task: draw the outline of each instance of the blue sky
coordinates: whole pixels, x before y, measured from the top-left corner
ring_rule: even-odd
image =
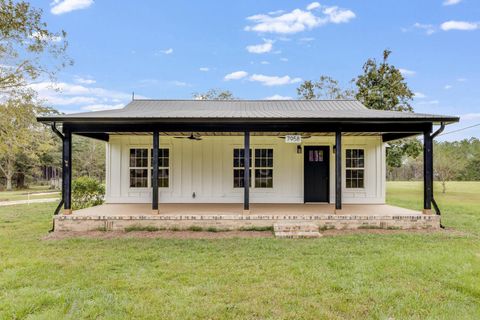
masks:
[[[391,62],[402,70],[412,90],[417,93],[414,103],[416,112],[458,115],[462,117],[461,123],[447,127],[447,132],[480,123],[480,2],[476,0],[434,0],[384,1],[333,0],[316,2],[308,1],[249,0],[235,1],[172,1],[55,0],[51,2],[32,1],[33,5],[44,10],[46,20],[52,30],[64,29],[68,34],[69,54],[75,61],[74,66],[64,69],[58,76],[58,91],[53,90],[47,81],[33,85],[52,106],[64,112],[99,110],[121,107],[130,100],[132,90],[137,97],[158,98],[191,98],[193,92],[203,92],[211,88],[221,88],[231,90],[236,97],[245,99],[294,98],[300,81],[327,75],[337,79],[346,87],[352,78],[361,73],[362,64],[370,57],[380,58],[385,47],[392,50]],[[441,138],[451,140],[480,135],[480,125],[473,128],[442,136]]]

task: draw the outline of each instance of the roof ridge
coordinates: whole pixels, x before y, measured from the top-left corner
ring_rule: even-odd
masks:
[[[194,101],[203,102],[250,102],[248,101],[257,102],[280,102],[278,101],[286,102],[291,101],[314,102],[319,101],[317,102],[330,101],[355,101],[360,102],[356,99],[286,99],[282,100],[260,99],[230,99],[226,100],[206,99],[162,99],[144,98],[139,99],[135,99],[129,102],[142,101],[181,101],[196,102]]]

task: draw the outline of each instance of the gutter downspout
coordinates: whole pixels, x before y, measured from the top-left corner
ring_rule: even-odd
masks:
[[[444,131],[445,126],[445,122],[441,122],[440,128],[437,130],[431,135],[432,141],[433,143],[434,138]],[[441,214],[441,212],[435,200],[433,192],[433,183],[432,186],[432,195],[431,200],[432,198],[432,203],[434,207],[436,214],[440,216]],[[441,223],[440,226],[441,228],[445,228]]]
[[[51,125],[52,131],[63,141],[65,138],[65,136],[57,129],[56,124],[54,121]],[[54,212],[54,215],[58,215],[60,210],[64,203],[63,190],[62,191],[62,196],[60,202],[56,208]],[[53,220],[52,227],[52,229],[48,231],[50,232],[53,232],[55,228],[55,220]],[[63,182],[63,170],[62,172],[62,184]]]

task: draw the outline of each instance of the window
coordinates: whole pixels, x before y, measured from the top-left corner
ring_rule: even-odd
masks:
[[[273,149],[255,149],[255,188],[273,188]]]
[[[244,149],[234,149],[233,156],[233,165],[234,171],[233,169],[234,177],[234,188],[243,188],[244,186],[244,168],[245,164]],[[250,184],[251,187],[251,169],[249,172],[250,180],[249,178]],[[253,157],[250,157],[250,168],[252,164],[251,158]],[[250,149],[250,153],[251,155],[251,151]]]
[[[364,188],[364,149],[346,149],[346,188]]]
[[[152,183],[148,181],[153,175],[152,163],[154,159],[150,156],[153,154],[152,149],[142,148],[132,148],[130,151],[129,160],[130,182],[130,188],[144,188],[151,187]],[[169,149],[167,148],[161,148],[159,151],[159,173],[158,184],[159,188],[169,188],[169,183],[170,172]]]
[[[148,187],[148,149],[144,148],[139,148],[135,149],[130,149],[130,159],[129,163],[130,171],[130,187],[137,188]]]
[[[250,188],[252,185],[252,169],[255,175],[254,188],[273,188],[273,149],[258,149],[254,149],[254,153],[250,150],[251,157],[250,158]],[[233,149],[233,180],[234,188],[240,188],[244,187],[244,168],[245,164],[244,151],[243,149]],[[254,161],[251,161],[253,157]]]
[[[165,148],[160,148],[158,152],[158,163],[159,167],[158,180],[158,187],[161,188],[168,188],[169,186],[169,149]],[[153,152],[152,148],[150,151],[152,155],[151,160],[151,167],[153,167]],[[153,178],[153,168],[151,170],[151,175]]]

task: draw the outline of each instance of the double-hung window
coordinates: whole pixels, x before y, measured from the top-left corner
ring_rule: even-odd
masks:
[[[130,173],[130,188],[139,188],[148,187],[148,148],[131,148],[130,151],[129,161]]]
[[[346,149],[346,188],[364,188],[365,164],[365,154],[364,149]]]
[[[250,188],[252,185],[252,171],[254,174],[254,188],[273,188],[273,149],[269,148],[255,148],[252,154],[252,150],[250,150],[251,157],[250,158]],[[233,151],[233,184],[234,188],[240,188],[244,187],[244,165],[245,167],[244,149],[236,148]]]
[[[144,148],[131,148],[129,155],[129,170],[130,188],[143,188],[152,187],[151,178],[153,175],[153,170],[152,165],[153,161],[152,154],[153,154],[152,149]],[[168,188],[169,186],[170,171],[169,150],[168,148],[159,148],[159,173],[158,184],[159,188]]]

